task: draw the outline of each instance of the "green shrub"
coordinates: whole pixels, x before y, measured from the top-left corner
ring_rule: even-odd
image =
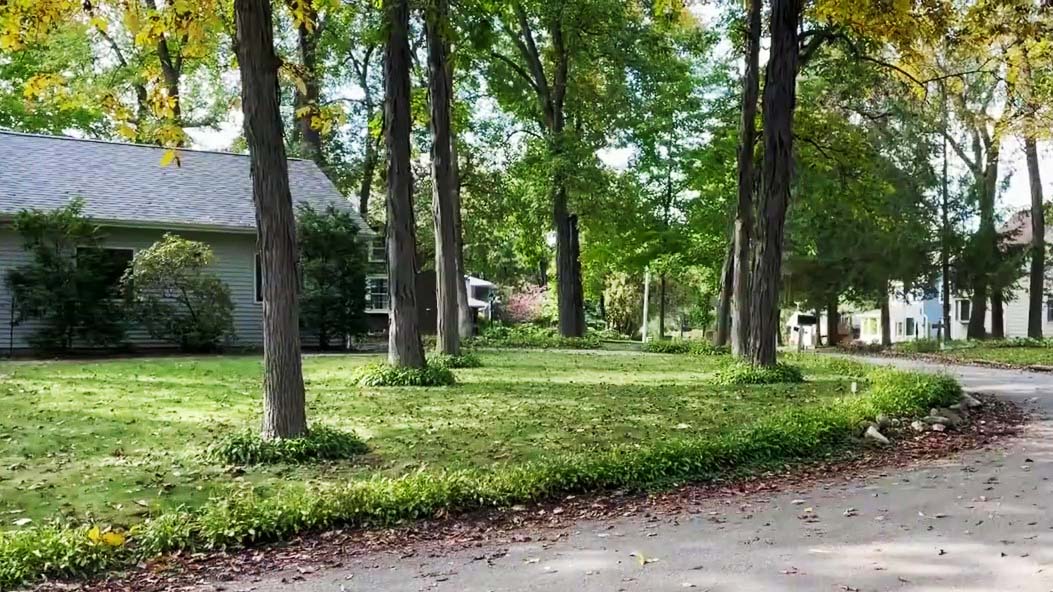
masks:
[[[288,463],[302,463],[320,460],[340,460],[349,459],[364,453],[368,448],[357,435],[323,426],[316,426],[305,436],[301,438],[274,440],[263,440],[256,431],[247,431],[228,436],[209,450],[212,457],[224,463],[241,465]]]
[[[970,342],[976,345],[981,345],[992,348],[1044,348],[1053,347],[1053,340],[1048,339],[1037,339],[1025,337],[1019,337],[1004,340],[1000,340],[979,342]]]
[[[215,264],[214,252],[207,244],[190,240],[171,234],[166,234],[158,242],[136,254],[122,281],[133,316],[152,337],[175,344],[183,351],[196,352],[212,352],[234,334],[233,312],[234,308],[229,287],[218,277],[209,271]]]
[[[701,340],[682,340],[674,339],[672,340],[659,340],[649,341],[643,344],[642,351],[652,353],[708,355],[721,355],[730,353],[730,349],[726,346],[716,346],[707,341]]]
[[[716,384],[727,386],[732,385],[746,385],[792,383],[799,383],[804,381],[803,373],[798,367],[782,363],[777,364],[771,367],[757,366],[742,362],[734,362],[718,370],[713,379]]]
[[[447,386],[456,384],[455,377],[448,367],[435,364],[429,364],[423,369],[396,367],[386,363],[373,363],[356,368],[352,373],[351,380],[360,386],[371,387],[398,386],[418,386],[422,387]]]
[[[193,511],[182,509],[156,516],[133,528],[126,545],[110,546],[92,539],[86,527],[39,527],[0,535],[0,589],[43,578],[76,577],[100,570],[132,565],[165,552],[232,548],[249,544],[281,540],[302,533],[347,526],[358,527],[384,526],[445,513],[540,501],[579,493],[618,489],[640,489],[680,482],[709,479],[728,472],[760,469],[828,454],[848,444],[859,423],[880,414],[903,417],[926,413],[930,407],[950,405],[960,397],[961,387],[950,377],[880,369],[869,373],[869,387],[860,395],[821,405],[791,409],[763,417],[721,436],[667,441],[643,447],[621,446],[597,453],[561,455],[513,465],[497,464],[488,469],[421,471],[395,478],[379,476],[356,481],[286,487],[270,495],[243,485]]]
[[[893,347],[894,351],[902,353],[912,353],[916,354],[933,353],[940,351],[941,347],[940,341],[935,339],[921,339],[897,343]]]
[[[518,325],[502,325],[494,324],[484,329],[482,333],[470,341],[471,345],[479,347],[504,348],[563,349],[597,349],[600,345],[600,338],[594,334],[588,334],[583,337],[561,337],[554,328],[526,324]]]
[[[433,355],[428,358],[428,365],[441,368],[453,369],[468,368],[478,368],[483,366],[481,359],[475,354],[468,352],[464,352],[454,356],[443,354],[437,354]]]

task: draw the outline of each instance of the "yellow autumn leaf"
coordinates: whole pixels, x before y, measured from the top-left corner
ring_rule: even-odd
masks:
[[[112,531],[101,534],[101,541],[105,544],[112,547],[117,547],[121,546],[125,543],[126,539],[125,535],[123,533]]]
[[[176,150],[172,149],[168,149],[164,154],[161,159],[160,163],[161,167],[166,167],[170,166],[174,162],[176,162],[178,167],[178,158]]]
[[[108,24],[105,20],[100,17],[96,16],[91,19],[90,24],[103,33],[108,33]]]
[[[88,531],[87,536],[89,540],[96,543],[100,542],[101,538],[101,531],[98,526],[94,526]]]

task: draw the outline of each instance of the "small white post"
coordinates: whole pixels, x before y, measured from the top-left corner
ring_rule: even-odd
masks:
[[[641,331],[642,341],[646,344],[647,340],[649,313],[649,296],[650,274],[649,266],[645,270],[645,280],[643,306],[643,323]]]

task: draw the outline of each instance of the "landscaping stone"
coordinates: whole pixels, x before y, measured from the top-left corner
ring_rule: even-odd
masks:
[[[891,425],[891,421],[886,415],[882,414],[878,414],[876,418],[876,424],[879,430],[887,428]]]
[[[935,416],[946,418],[947,422],[941,422],[953,427],[960,425],[962,423],[963,419],[961,415],[953,410],[939,408],[941,409],[934,409],[932,415]]]
[[[943,424],[945,425],[950,423],[950,421],[947,417],[936,415],[930,415],[923,418],[922,421],[928,424]]]
[[[916,420],[912,422],[910,427],[916,432],[924,432],[928,428],[927,424],[919,420]]]
[[[945,424],[940,423],[936,423],[931,426],[932,431],[938,432],[942,432],[946,431],[947,427]]]
[[[983,406],[983,402],[977,399],[966,393],[962,395],[961,403],[960,403],[962,407],[967,409],[979,407]]]
[[[867,439],[878,442],[883,445],[889,445],[890,441],[879,431],[877,427],[871,425],[866,431],[864,435]]]

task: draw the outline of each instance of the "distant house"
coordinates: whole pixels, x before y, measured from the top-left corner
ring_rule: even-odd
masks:
[[[25,209],[49,210],[65,206],[74,198],[82,198],[86,215],[102,227],[106,235],[103,246],[116,260],[127,263],[137,250],[148,247],[169,231],[210,245],[216,254],[216,273],[228,284],[233,298],[237,345],[250,346],[262,344],[262,281],[256,243],[256,224],[248,156],[235,154],[181,149],[180,165],[160,166],[164,148],[0,131],[0,320],[13,319],[12,298],[3,279],[9,270],[30,260],[11,224],[12,216]],[[354,213],[366,241],[375,236],[327,177],[310,161],[289,159],[289,175],[294,204],[307,203],[320,210],[332,205]],[[388,298],[382,243],[378,252],[375,246],[369,250],[376,272],[369,277],[369,312],[377,326],[386,326]],[[29,337],[37,328],[28,321],[0,334],[0,349],[27,349]],[[139,346],[163,346],[141,331],[130,331],[129,343]]]
[[[940,336],[942,315],[941,300],[935,293],[924,291],[916,294],[904,293],[902,286],[898,286],[889,297],[890,336],[893,343],[922,339],[934,339]],[[852,323],[859,333],[854,338],[865,343],[880,343],[882,334],[880,308],[852,314]]]

